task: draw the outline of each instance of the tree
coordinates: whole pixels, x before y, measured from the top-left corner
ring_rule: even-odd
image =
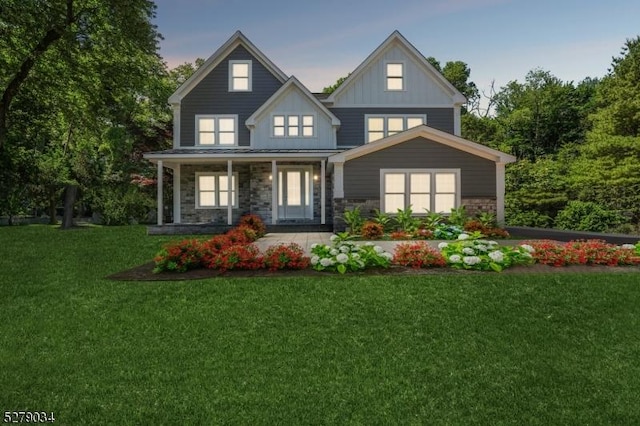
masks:
[[[334,84],[330,86],[325,87],[322,89],[322,93],[329,94],[333,93],[337,88],[341,86],[351,73],[350,73],[346,76],[345,76],[338,78]]]
[[[63,161],[42,164],[58,165],[58,176],[66,176],[64,181],[54,180],[67,189],[66,193],[73,195],[79,187],[91,185],[101,173],[100,148],[106,128],[122,127],[135,136],[139,144],[158,144],[166,141],[169,112],[166,107],[167,85],[165,67],[156,52],[159,35],[151,21],[155,8],[153,2],[146,0],[79,0],[26,2],[14,0],[3,2],[0,17],[0,56],[3,65],[0,69],[0,88],[3,94],[0,113],[0,146],[20,145],[45,157],[62,155]],[[68,213],[74,202],[66,202]]]

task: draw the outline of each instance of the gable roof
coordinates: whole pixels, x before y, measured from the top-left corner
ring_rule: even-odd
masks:
[[[511,163],[516,161],[516,157],[488,147],[436,129],[425,125],[421,125],[374,142],[368,143],[364,145],[333,155],[328,158],[329,163],[343,163],[389,147],[420,137],[493,161],[497,163]]]
[[[443,90],[451,96],[454,104],[463,104],[467,102],[466,98],[434,67],[427,60],[397,29],[357,67],[346,79],[324,102],[331,103],[335,102],[336,98],[357,80],[373,62],[377,60],[390,48],[397,42],[404,47],[422,68],[426,74],[430,76]]]
[[[340,126],[340,120],[329,110],[296,78],[293,76],[288,79],[286,83],[282,86],[262,105],[247,119],[245,124],[249,127],[255,126],[257,119],[273,105],[277,103],[279,99],[283,97],[291,87],[296,88],[313,104],[321,111],[331,119],[332,126]]]
[[[183,83],[169,98],[169,104],[176,104],[210,73],[209,72],[222,62],[222,60],[236,48],[241,45],[243,46],[257,59],[277,78],[283,83],[287,80],[288,76],[283,72],[270,60],[252,43],[246,37],[242,32],[236,31],[223,45],[206,60],[204,64],[197,69],[192,76]]]

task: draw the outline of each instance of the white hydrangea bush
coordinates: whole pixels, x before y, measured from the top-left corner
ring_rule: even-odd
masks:
[[[381,267],[386,268],[390,266],[393,255],[387,252],[379,246],[369,242],[361,245],[349,240],[350,236],[341,234],[330,236],[331,245],[315,244],[311,245],[311,264],[313,269],[320,271],[328,271],[342,273],[359,271],[373,267]]]
[[[468,234],[459,234],[457,241],[451,242],[442,242],[438,246],[450,267],[460,269],[501,272],[502,270],[515,265],[527,265],[534,262],[532,254],[534,250],[530,245],[510,246],[501,246],[495,241],[480,239]]]

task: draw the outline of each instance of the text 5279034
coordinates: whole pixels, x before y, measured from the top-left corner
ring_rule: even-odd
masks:
[[[3,423],[51,423],[55,422],[55,417],[53,412],[37,411],[4,411]]]

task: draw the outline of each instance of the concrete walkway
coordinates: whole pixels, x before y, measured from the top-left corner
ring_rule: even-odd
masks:
[[[299,233],[269,233],[260,239],[255,243],[262,252],[270,246],[282,243],[297,243],[304,249],[307,254],[310,254],[312,244],[316,243],[320,244],[331,245],[330,237],[334,234],[325,232],[303,232]],[[380,246],[386,251],[393,253],[396,245],[405,241],[371,241],[376,245]],[[429,240],[428,243],[434,247],[441,241]],[[367,241],[354,241],[361,246]]]

